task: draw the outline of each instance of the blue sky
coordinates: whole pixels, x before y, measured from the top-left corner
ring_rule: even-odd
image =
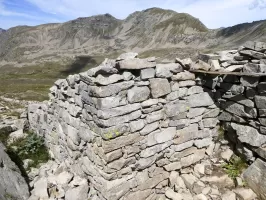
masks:
[[[266,0],[0,0],[0,27],[6,29],[19,25],[35,25],[47,23],[52,23],[63,22],[80,17],[85,17],[98,14],[111,13],[115,18],[123,19],[133,12],[143,10],[152,7],[159,7],[174,10],[178,12],[186,12],[201,20],[208,28],[215,28],[231,26],[239,23],[256,21],[257,20],[266,19]]]

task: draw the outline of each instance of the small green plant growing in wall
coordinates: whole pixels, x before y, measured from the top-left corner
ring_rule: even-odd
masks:
[[[121,133],[117,130],[110,130],[110,131],[104,134],[104,137],[109,140],[113,138],[118,137],[120,134]]]
[[[223,127],[221,125],[218,129],[218,134],[217,141],[219,141],[224,140],[225,136],[225,132]]]
[[[8,200],[16,200],[18,198],[13,197],[11,194],[7,193],[3,195],[5,196],[4,197]]]
[[[231,160],[230,159],[229,163],[224,164],[223,167],[230,178],[234,179],[234,180],[242,174],[242,173],[248,166],[245,160],[237,156],[233,156]]]

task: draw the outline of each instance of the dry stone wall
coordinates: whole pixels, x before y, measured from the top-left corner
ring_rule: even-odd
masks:
[[[244,46],[239,48],[239,50],[219,52],[215,54],[200,55],[201,62],[205,62],[204,67],[199,70],[205,70],[207,74],[209,71],[224,72],[232,72],[237,75],[213,75],[209,74],[205,76],[203,85],[213,91],[217,104],[222,111],[218,118],[221,125],[225,128],[227,138],[234,144],[234,149],[240,156],[245,158],[249,163],[253,163],[244,174],[244,178],[248,184],[258,195],[262,199],[266,198],[265,170],[266,162],[266,113],[266,76],[265,72],[266,66],[266,43],[258,42],[247,42]],[[215,62],[216,64],[216,70],[213,68]],[[249,76],[243,76],[244,73]]]
[[[52,88],[50,95],[51,100],[47,103],[30,105],[28,109],[29,124],[34,131],[44,136],[51,153],[57,161],[68,161],[71,172],[88,179],[91,185],[97,192],[99,199],[117,200],[148,199],[150,195],[157,199],[165,194],[165,189],[168,185],[169,176],[172,171],[176,171],[198,162],[206,156],[206,149],[210,146],[214,147],[212,138],[218,135],[217,127],[219,110],[213,99],[213,94],[207,89],[198,85],[194,74],[184,70],[182,65],[178,63],[162,64],[156,64],[154,58],[141,59],[135,58],[136,54],[128,53],[115,60],[106,60],[99,66],[81,74],[70,76],[66,79],[58,80]]]
[[[115,60],[106,59],[101,65],[86,72],[70,76],[66,79],[57,80],[51,90],[50,101],[39,104],[33,104],[28,107],[28,117],[30,128],[39,134],[44,136],[51,153],[57,162],[65,162],[72,173],[89,181],[91,188],[96,191],[98,199],[118,200],[143,199],[159,199],[164,196],[169,182],[169,176],[174,173],[194,164],[206,157],[214,148],[214,139],[219,138],[223,132],[219,126],[223,127],[229,140],[234,144],[234,149],[249,162],[254,164],[243,174],[251,188],[263,198],[266,196],[263,185],[257,187],[264,178],[265,167],[266,121],[266,81],[265,74],[266,44],[259,42],[248,42],[245,46],[233,51],[225,51],[214,54],[203,54],[199,56],[200,60],[194,63],[189,59],[176,59],[175,63],[160,64],[156,63],[154,58],[139,59],[135,53],[125,53]],[[261,179],[249,178],[256,176]]]
[[[236,150],[248,160],[252,162],[259,156],[265,159],[264,152],[264,146],[266,142],[266,117],[265,113],[266,105],[266,73],[265,75],[266,63],[265,61],[266,57],[266,44],[261,42],[247,42],[244,46],[239,48],[239,50],[227,51],[219,52],[215,54],[206,54],[200,55],[201,62],[205,62],[204,66],[208,66],[209,71],[205,69],[206,73],[215,68],[209,67],[214,63],[218,64],[215,71],[224,72],[234,68],[233,75],[219,75],[219,73],[215,75],[208,74],[210,75],[200,78],[204,81],[203,85],[211,90],[215,97],[217,104],[222,111],[218,118],[221,124],[223,124],[229,138],[236,146]],[[242,73],[248,73],[249,76],[242,76]]]

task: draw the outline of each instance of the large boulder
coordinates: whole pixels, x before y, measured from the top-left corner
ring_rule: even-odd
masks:
[[[255,191],[258,196],[262,199],[266,199],[266,163],[260,159],[257,159],[244,173],[243,175],[245,180],[250,188],[254,191]]]
[[[263,59],[265,56],[263,53],[251,50],[241,50],[240,53],[241,55],[248,56],[252,58],[259,59]]]
[[[244,143],[246,143],[250,145],[255,147],[259,147],[264,144],[266,143],[266,136],[259,133],[255,128],[248,126],[240,125],[235,123],[231,123],[232,128],[235,130],[239,140]]]
[[[8,200],[12,199],[21,200],[27,200],[29,197],[29,189],[27,184],[25,180],[22,176],[19,169],[16,165],[9,157],[5,151],[5,148],[1,142],[0,145],[0,175],[1,179],[0,184],[0,199],[3,200]]]
[[[65,199],[68,200],[83,200],[87,199],[88,195],[88,192],[89,188],[87,183],[84,183],[84,184],[74,188],[70,188],[69,191],[68,189],[65,195]]]

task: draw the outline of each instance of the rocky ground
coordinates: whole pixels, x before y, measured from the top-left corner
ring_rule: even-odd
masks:
[[[22,117],[20,120],[18,117],[22,113],[24,109],[21,109],[22,105],[9,99],[6,99],[1,97],[0,102],[0,175],[1,179],[0,184],[0,199],[7,200],[16,199],[27,200],[29,196],[29,189],[27,184],[24,178],[21,174],[21,170],[19,168],[11,159],[7,149],[2,143],[6,144],[10,143],[19,138],[24,137],[23,131],[25,120],[26,119]]]
[[[36,135],[30,134],[27,130],[27,116],[25,110],[25,106],[30,102],[24,101],[20,101],[2,97],[0,99],[0,178],[0,200],[27,200],[30,195],[30,188],[28,184],[29,181],[28,174],[27,174],[32,166],[38,166],[39,162],[43,161],[43,155],[40,156],[40,152],[39,148],[32,150],[38,145],[42,144]],[[27,148],[30,148],[32,152],[28,152]],[[39,155],[41,158],[36,159]],[[36,157],[31,155],[36,154]],[[45,152],[42,149],[41,152]],[[43,146],[39,146],[40,148]]]
[[[41,138],[28,131],[27,116],[24,111],[23,107],[29,103],[5,98],[1,98],[0,140],[6,147],[0,143],[0,171],[4,181],[0,183],[1,199],[16,199],[43,200],[82,200],[89,199],[97,200],[102,199],[87,179],[87,175],[81,175],[71,168],[71,160],[65,159],[62,161],[55,160],[46,161],[49,157],[43,152],[37,149],[44,149],[44,143]],[[160,200],[252,200],[258,199],[253,191],[249,189],[243,178],[243,172],[248,166],[246,162],[234,154],[230,145],[226,139],[224,131],[221,127],[214,137],[215,141],[207,139],[200,140],[200,145],[204,146],[209,146],[204,153],[200,162],[193,161],[191,166],[183,165],[184,168],[175,168],[175,163],[163,164],[164,161],[159,162],[144,171],[140,168],[138,168],[144,172],[133,181],[143,181],[145,185],[153,184],[154,191],[149,190],[150,186],[135,193],[135,199]],[[179,153],[190,163],[190,160],[195,160],[194,155],[195,148],[188,148]],[[166,178],[157,183],[145,181],[150,180],[155,176],[161,173],[165,168],[168,172]],[[108,85],[114,80],[98,77],[94,80],[102,85]],[[28,117],[30,120],[30,113],[37,113],[37,105],[31,107]],[[129,96],[129,101],[134,102],[134,95],[139,91],[130,90],[134,94]],[[70,107],[70,112],[76,113],[72,115],[77,117],[77,107]],[[142,71],[141,76],[144,80],[144,75],[149,74],[150,69]],[[89,150],[85,158],[89,157],[93,152]],[[113,181],[112,184],[116,181],[124,181],[119,177]],[[81,148],[77,150],[78,154],[85,150]],[[113,126],[113,121],[107,121],[111,123],[105,126]],[[110,139],[110,134],[105,134],[106,139]],[[123,64],[130,68],[130,64],[121,62]],[[122,170],[121,176],[128,172]],[[158,88],[155,83],[150,87]],[[38,115],[36,122],[40,124]],[[123,76],[113,76],[119,79]],[[166,158],[169,152],[165,151]],[[105,183],[100,185],[105,188]],[[106,116],[112,118],[111,114]],[[217,119],[215,119],[215,126],[217,123]],[[193,156],[186,156],[189,154],[193,154]],[[201,89],[199,93],[204,93]],[[152,93],[155,97],[157,93]],[[67,108],[72,104],[67,104]],[[108,200],[113,200],[113,198],[108,198]],[[112,144],[116,146],[117,142]],[[77,158],[72,157],[74,161]],[[154,74],[154,69],[151,70]],[[32,157],[24,155],[31,155]],[[187,81],[186,84],[191,82]]]
[[[235,157],[226,140],[222,139],[220,141],[211,145],[207,151],[209,155],[199,163],[193,166],[183,169],[179,172],[175,171],[170,174],[169,181],[170,184],[164,195],[162,193],[160,200],[232,200],[257,200],[256,194],[244,184],[241,173],[243,169],[237,168],[240,167],[228,164],[230,160]],[[30,187],[32,188],[30,200],[46,199],[53,200],[59,199],[74,200],[82,200],[87,199],[94,200],[98,199],[93,188],[90,188],[90,184],[83,178],[75,175],[69,172],[67,162],[57,163],[53,161],[49,161],[38,169],[34,168],[29,174],[30,180],[31,178]],[[158,190],[160,186],[165,184],[161,182],[158,186]],[[224,169],[229,167],[229,170]],[[150,199],[155,199],[155,197]]]
[[[168,187],[165,193],[161,195],[161,200],[171,199],[174,200],[257,200],[256,194],[250,189],[246,185],[242,178],[241,172],[245,169],[235,163],[231,164],[230,160],[235,157],[227,141],[223,137],[219,137],[219,141],[211,145],[207,150],[208,154],[201,162],[193,166],[183,169],[179,172],[175,171],[170,174]],[[8,199],[15,197],[18,199],[28,199],[30,189],[30,195],[29,200],[49,199],[84,200],[84,199],[97,200],[98,198],[94,189],[90,185],[85,178],[77,176],[69,172],[69,165],[67,162],[57,163],[51,160],[34,168],[27,168],[31,160],[24,160],[23,167],[28,169],[27,174],[29,182],[29,188],[24,178],[20,175],[20,171],[16,165],[10,160],[5,152],[6,148],[1,144],[0,149],[1,163],[0,172],[4,178],[0,185],[0,190],[2,195],[1,199]],[[8,133],[6,137],[7,144],[11,144],[19,138],[26,137],[23,128],[26,128],[24,109],[21,107],[27,105],[27,102],[22,102],[1,98],[1,118],[0,125],[1,137],[3,138],[4,133]],[[8,192],[11,188],[12,193]],[[13,180],[8,182],[4,180]],[[15,169],[14,171],[9,169]]]

